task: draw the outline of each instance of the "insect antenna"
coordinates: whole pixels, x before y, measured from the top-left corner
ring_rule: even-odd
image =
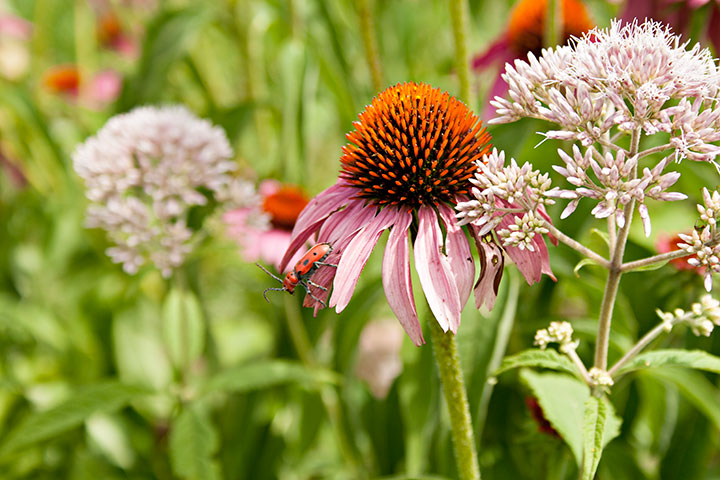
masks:
[[[283,280],[273,274],[264,267],[258,263],[256,263],[256,267],[257,266],[270,276],[275,279],[281,283],[283,283]]]
[[[265,299],[269,304],[270,302],[270,301],[266,295],[266,292],[269,291],[284,291],[287,289],[283,288],[272,288],[272,287],[264,290],[263,295]]]

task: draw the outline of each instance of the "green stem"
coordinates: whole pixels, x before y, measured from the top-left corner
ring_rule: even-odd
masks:
[[[354,470],[357,477],[363,477],[360,473],[361,464],[356,454],[356,449],[345,429],[345,423],[342,407],[334,387],[326,387],[321,390],[320,395],[323,405],[326,411],[337,440],[339,448],[347,464]],[[313,367],[318,365],[313,349],[303,322],[300,309],[295,298],[285,294],[285,316],[291,340],[301,362],[308,367]]]
[[[455,337],[452,333],[445,333],[434,318],[430,316],[429,321],[435,357],[449,413],[457,466],[460,480],[480,480],[480,475],[477,456],[474,442],[472,424],[464,381],[460,365]]]
[[[549,0],[546,9],[546,19],[544,35],[544,47],[553,47],[559,44],[561,39],[560,34],[560,28],[563,22],[562,4],[556,0]]]
[[[515,269],[507,269],[506,274],[509,278],[509,284],[507,296],[497,330],[496,338],[486,372],[488,379],[482,392],[477,411],[476,430],[479,442],[483,432],[488,410],[489,402],[496,382],[490,377],[499,367],[505,354],[514,322],[517,307],[520,283],[518,273]]]
[[[367,61],[371,76],[373,88],[375,92],[380,92],[384,86],[382,69],[377,46],[373,18],[373,12],[371,4],[371,0],[359,0],[358,5],[358,12],[363,43]]]
[[[613,310],[622,273],[622,261],[633,215],[635,203],[634,199],[625,206],[624,211],[625,222],[618,232],[616,241],[608,270],[608,275],[600,311],[594,362],[594,366],[604,371],[607,369],[607,358],[611,323]],[[634,156],[638,152],[641,133],[640,129],[635,129],[632,134],[630,156]],[[632,178],[636,177],[636,171],[633,171]]]
[[[460,99],[465,102],[470,106],[474,105],[474,100],[470,86],[469,55],[467,45],[467,8],[467,0],[450,0],[450,10],[455,47],[455,57],[456,69],[460,86]]]

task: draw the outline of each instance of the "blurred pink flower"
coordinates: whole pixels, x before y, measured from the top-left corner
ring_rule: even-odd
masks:
[[[391,319],[373,320],[365,325],[360,335],[355,366],[355,373],[357,377],[365,381],[374,397],[381,399],[386,397],[394,381],[402,373],[403,364],[400,354],[403,338],[403,331],[397,323]]]
[[[518,58],[525,59],[530,51],[538,57],[543,46],[543,39],[545,28],[545,17],[547,10],[547,0],[520,0],[514,6],[505,32],[483,52],[475,56],[472,61],[472,67],[475,71],[480,72],[498,65],[502,66]],[[562,8],[563,14],[563,26],[561,43],[565,44],[571,36],[580,36],[594,26],[583,4],[578,0],[563,0]],[[490,101],[496,96],[504,96],[508,87],[499,72],[487,97]],[[488,105],[484,114],[485,119],[491,118],[494,109]]]
[[[223,219],[227,225],[229,235],[238,241],[241,247],[242,254],[245,260],[251,262],[260,260],[278,267],[283,256],[290,243],[291,233],[299,214],[308,203],[308,199],[300,189],[294,186],[283,185],[274,180],[265,180],[259,186],[259,197],[255,203],[237,208],[224,214]],[[304,252],[299,252],[292,260],[297,261]]]
[[[655,247],[658,253],[666,253],[682,249],[677,245],[684,242],[677,233],[673,236],[663,235],[659,235],[655,243]],[[692,257],[684,257],[671,260],[670,262],[676,269],[681,271],[686,270],[696,270],[701,275],[703,275],[705,269],[701,267],[699,268],[688,263],[688,259]]]
[[[132,58],[136,57],[138,53],[138,48],[137,41],[130,35],[126,32],[115,13],[110,10],[99,16],[97,24],[97,34],[99,43],[105,47],[113,50],[124,56]]]
[[[475,269],[467,236],[456,220],[452,206],[470,191],[469,179],[475,170],[474,162],[488,152],[490,139],[478,117],[457,99],[426,84],[405,83],[390,87],[376,96],[354,124],[356,130],[346,135],[350,143],[343,148],[342,169],[337,183],[314,198],[301,213],[292,234],[292,241],[279,267],[283,269],[312,236],[333,246],[333,251],[326,261],[338,267],[321,267],[311,279],[328,290],[310,287],[314,296],[324,301],[328,298],[330,285],[334,286],[329,303],[339,313],[348,305],[365,264],[383,232],[389,230],[389,235],[384,254],[382,281],[388,303],[414,344],[421,345],[424,341],[415,306],[411,281],[409,239],[413,241],[415,265],[425,297],[436,320],[443,330],[457,332],[461,312],[473,288]],[[308,295],[303,303],[318,310],[324,305]]]
[[[43,84],[47,90],[72,100],[76,100],[90,108],[101,109],[116,99],[120,93],[122,86],[122,77],[118,71],[107,69],[99,72],[90,77],[90,81],[85,85],[80,71],[76,65],[60,65],[48,69],[43,76]]]
[[[3,77],[12,80],[16,80],[24,76],[28,71],[30,64],[30,56],[28,42],[30,40],[32,32],[32,24],[26,20],[13,15],[0,15],[0,72]]]

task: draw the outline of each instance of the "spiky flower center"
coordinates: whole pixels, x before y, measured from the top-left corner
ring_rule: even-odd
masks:
[[[453,201],[456,196],[468,193],[469,181],[475,170],[474,162],[488,152],[490,136],[482,126],[482,122],[464,104],[448,94],[426,84],[405,83],[388,88],[373,99],[372,103],[359,116],[359,122],[354,122],[355,130],[345,135],[350,143],[343,148],[341,177],[358,189],[358,196],[378,205],[401,205],[415,208],[421,205]]]
[[[539,55],[543,46],[543,36],[546,28],[547,0],[522,0],[513,8],[508,28],[508,37],[511,48],[517,55],[524,56],[529,52]],[[562,14],[563,24],[561,33],[563,37],[559,40],[562,45],[572,36],[579,36],[594,27],[584,6],[579,0],[562,0]]]

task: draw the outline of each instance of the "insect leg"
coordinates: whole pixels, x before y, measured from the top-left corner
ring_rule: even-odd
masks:
[[[306,280],[306,283],[319,289],[325,291],[327,291],[327,288],[320,285],[310,280]]]
[[[315,265],[322,266],[326,266],[333,267],[337,268],[338,266],[337,264],[333,264],[321,262],[317,261],[316,263],[315,261]]]

